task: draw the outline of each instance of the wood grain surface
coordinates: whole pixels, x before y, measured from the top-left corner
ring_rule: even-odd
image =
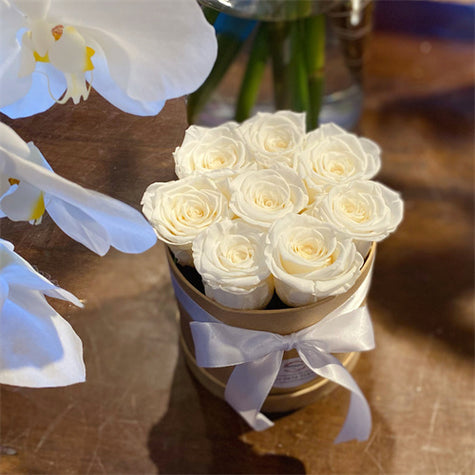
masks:
[[[83,311],[63,302],[54,302],[55,308],[70,322],[84,342],[88,382],[65,388],[35,389],[1,386],[1,445],[0,472],[9,474],[288,473],[331,474],[474,474],[474,346],[473,257],[474,61],[472,44],[380,33],[374,35],[366,69],[365,106],[357,132],[378,142],[383,150],[383,169],[378,179],[402,193],[405,201],[405,219],[398,231],[379,246],[369,304],[375,328],[377,349],[362,356],[353,374],[371,405],[374,427],[369,441],[333,445],[346,413],[349,396],[343,388],[303,409],[275,418],[275,427],[263,432],[253,432],[225,403],[209,394],[192,378],[179,351],[175,304],[162,245],[136,256],[112,251],[101,259],[64,235],[47,216],[40,227],[1,220],[1,236],[14,242],[19,253],[49,277],[87,302]],[[58,173],[88,187],[108,194],[137,207],[148,183],[174,179],[172,152],[182,139],[186,125],[183,99],[172,100],[158,117],[140,118],[120,112],[93,93],[88,101],[77,106],[56,106],[42,115],[14,121],[1,117],[26,140],[33,140]]]

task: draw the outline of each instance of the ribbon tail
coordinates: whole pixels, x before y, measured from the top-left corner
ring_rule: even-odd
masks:
[[[236,366],[233,371],[228,381],[225,392],[225,399],[246,421],[254,430],[261,431],[273,426],[274,424],[264,415],[260,411],[264,402],[272,387],[279,371],[284,351],[280,350],[271,353],[255,361],[244,363]]]
[[[350,404],[345,422],[340,432],[335,440],[335,443],[345,442],[356,438],[359,441],[364,441],[368,439],[371,432],[372,420],[369,405],[360,390],[358,393],[354,392],[351,392]]]
[[[367,440],[371,432],[372,423],[371,412],[367,401],[354,379],[337,358],[327,353],[324,353],[317,350],[307,350],[299,352],[300,357],[310,369],[320,376],[328,379],[342,386],[351,391],[351,396],[350,403],[345,422],[340,432],[335,440],[335,444],[355,439],[362,441]]]

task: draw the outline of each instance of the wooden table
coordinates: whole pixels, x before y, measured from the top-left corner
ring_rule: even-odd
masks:
[[[308,407],[277,419],[273,429],[254,433],[225,403],[210,395],[190,375],[179,352],[175,302],[161,245],[139,256],[127,255],[112,251],[102,259],[66,237],[47,217],[40,227],[1,220],[1,236],[14,242],[19,253],[64,287],[88,302],[84,311],[58,301],[54,306],[73,326],[84,342],[88,382],[67,388],[29,389],[6,386],[1,387],[1,441],[4,453],[0,461],[0,472],[25,474],[152,473],[314,473],[469,474],[474,472],[473,273],[473,53],[471,44],[379,33],[374,38],[366,71],[366,102],[358,132],[377,141],[384,150],[384,168],[378,179],[404,194],[406,217],[399,230],[379,247],[369,304],[375,326],[377,349],[362,357],[353,374],[370,403],[375,424],[369,441],[332,445],[346,414],[349,393],[342,389]],[[3,118],[26,140],[34,140],[58,173],[136,206],[149,182],[173,180],[172,151],[181,142],[186,124],[183,100],[171,101],[158,117],[142,118],[120,113],[96,95],[78,106],[57,106],[40,116],[14,121]]]

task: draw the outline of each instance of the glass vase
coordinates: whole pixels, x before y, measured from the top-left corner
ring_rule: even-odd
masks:
[[[259,111],[268,112],[285,109],[307,112],[307,129],[311,130],[322,123],[333,122],[347,129],[352,129],[358,121],[362,110],[363,98],[363,79],[362,70],[366,46],[371,34],[373,0],[268,0],[201,0],[207,14],[215,24],[219,47],[218,59],[215,68],[201,88],[188,98],[188,117],[190,123],[208,126],[215,126],[230,120],[242,121]],[[224,15],[225,29],[222,21]]]

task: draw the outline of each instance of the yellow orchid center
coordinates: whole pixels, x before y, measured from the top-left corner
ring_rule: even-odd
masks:
[[[35,221],[35,224],[39,224],[43,215],[45,211],[45,207],[44,196],[43,192],[41,192],[38,198],[34,203],[31,212],[29,219],[30,220]]]
[[[93,63],[91,59],[95,53],[94,49],[87,45],[82,35],[72,26],[66,26],[59,24],[52,26],[45,20],[40,20],[32,24],[32,28],[24,34],[22,44],[25,55],[32,54],[33,58],[32,64],[27,61],[20,72],[21,77],[34,71],[36,62],[50,63],[64,74],[67,85],[66,92],[62,98],[54,101],[63,104],[71,98],[76,105],[82,97],[85,101],[89,95],[91,86],[87,84],[85,73],[91,71],[91,77],[89,84],[92,80]]]
[[[33,224],[41,224],[42,217],[45,212],[46,208],[45,209],[44,193],[38,190],[37,196],[32,199],[31,198],[22,203],[25,205],[25,218]],[[20,180],[12,177],[7,179],[11,186],[20,185]]]

